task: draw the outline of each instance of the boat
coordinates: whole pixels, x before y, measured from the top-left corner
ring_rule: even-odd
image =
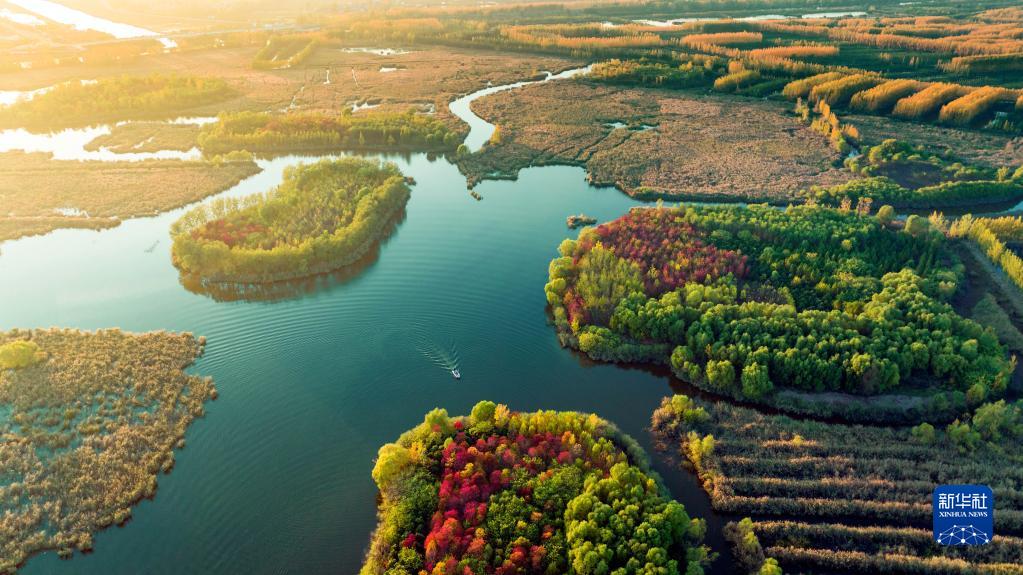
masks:
[[[453,369],[452,368],[451,373],[455,380],[461,379],[461,375],[459,370],[457,369]]]

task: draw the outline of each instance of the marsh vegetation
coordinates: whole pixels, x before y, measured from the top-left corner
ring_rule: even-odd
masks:
[[[174,465],[174,449],[183,447],[186,428],[205,413],[204,404],[217,395],[211,380],[182,372],[202,353],[204,341],[189,334],[158,332],[136,335],[113,330],[91,332],[53,329],[45,330],[14,330],[0,334],[0,408],[6,415],[0,426],[0,559],[0,572],[12,573],[32,554],[52,550],[69,557],[75,550],[91,551],[95,531],[129,520],[136,502],[155,495],[159,473],[168,473]]]
[[[189,204],[227,189],[261,170],[250,158],[216,163],[205,161],[149,160],[136,162],[68,161],[54,160],[47,154],[0,153],[0,197],[5,211],[0,216],[0,240],[14,239],[67,227],[104,228],[116,226],[123,219],[154,214]]]

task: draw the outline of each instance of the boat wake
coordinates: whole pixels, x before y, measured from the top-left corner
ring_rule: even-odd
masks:
[[[428,335],[419,333],[415,335],[413,339],[416,348],[422,356],[438,367],[455,374],[459,372],[459,357],[453,341],[446,346],[442,345]]]

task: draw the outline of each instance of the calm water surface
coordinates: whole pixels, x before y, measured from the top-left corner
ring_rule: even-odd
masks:
[[[668,377],[641,370],[594,364],[559,346],[545,313],[547,267],[562,239],[576,233],[566,229],[565,217],[582,211],[601,220],[614,219],[639,203],[616,190],[588,186],[582,168],[553,166],[523,170],[518,181],[485,182],[475,188],[484,200],[469,197],[465,178],[447,160],[418,155],[384,157],[418,182],[398,229],[357,273],[305,282],[269,302],[215,297],[186,290],[170,260],[169,227],[187,208],[125,222],[110,231],[67,230],[0,244],[0,329],[19,327],[187,331],[208,337],[207,351],[190,371],[214,377],[221,396],[189,430],[172,474],[161,476],[156,499],[139,503],[128,526],[97,533],[94,552],[62,562],[53,552],[29,558],[24,574],[357,573],[376,522],[376,488],[369,476],[378,447],[422,421],[424,413],[437,406],[461,415],[486,398],[521,410],[553,409],[595,412],[617,424],[647,447],[671,491],[694,515],[709,518],[709,543],[723,551],[720,524],[694,477],[656,459],[646,427],[661,398],[671,393]],[[84,151],[85,143],[109,130],[108,125],[47,135],[7,130],[4,148],[52,152],[56,158],[116,161],[147,159],[150,155]],[[319,158],[296,156],[260,161],[263,170],[221,195],[244,196],[277,186],[286,167]],[[452,102],[450,109],[470,125],[469,144],[480,147],[494,128],[471,111],[470,102],[483,95],[530,84],[524,82],[482,90]],[[456,355],[463,378],[455,382],[445,364]],[[549,75],[545,81],[573,77],[587,68]],[[181,118],[174,123],[206,123],[205,118]]]
[[[170,261],[168,227],[181,211],[130,221],[108,231],[65,230],[0,245],[0,329],[31,326],[189,331],[209,337],[208,350],[192,370],[215,378],[221,396],[190,429],[173,473],[162,477],[155,500],[141,502],[128,526],[99,532],[93,553],[63,562],[51,553],[29,559],[25,574],[204,573],[356,573],[375,523],[375,487],[369,476],[377,448],[419,422],[427,410],[439,406],[461,415],[482,398],[503,402],[518,410],[569,409],[600,413],[649,446],[648,420],[661,397],[671,392],[666,378],[610,365],[591,365],[559,347],[545,316],[543,285],[558,243],[568,235],[564,217],[582,211],[606,221],[638,204],[616,190],[590,187],[580,168],[552,167],[525,170],[517,182],[485,182],[476,188],[485,198],[478,202],[467,195],[465,179],[447,162],[419,155],[395,159],[403,171],[417,180],[406,217],[372,263],[354,279],[332,282],[313,293],[273,302],[223,302],[184,290]],[[284,158],[264,163],[265,170],[229,192],[240,196],[276,185],[285,166],[302,159]],[[426,343],[458,352],[463,379],[457,382],[422,351]],[[690,507],[707,504],[689,476],[663,469],[674,491],[694,494]]]

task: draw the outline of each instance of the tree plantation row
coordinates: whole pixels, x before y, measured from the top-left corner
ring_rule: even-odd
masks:
[[[750,573],[775,573],[778,564],[788,572],[821,573],[840,571],[909,573],[1023,573],[1023,525],[1019,438],[1023,432],[1022,407],[999,401],[979,408],[970,422],[955,422],[942,431],[926,424],[911,429],[835,424],[764,414],[753,409],[677,395],[664,401],[651,420],[654,433],[666,443],[677,445],[707,491],[716,510],[748,518],[726,527],[725,536],[734,544],[737,561]],[[983,483],[994,489],[996,533],[990,544],[973,547],[939,547],[934,541],[930,530],[932,493],[937,484]],[[971,426],[977,441],[964,442],[961,428]]]

